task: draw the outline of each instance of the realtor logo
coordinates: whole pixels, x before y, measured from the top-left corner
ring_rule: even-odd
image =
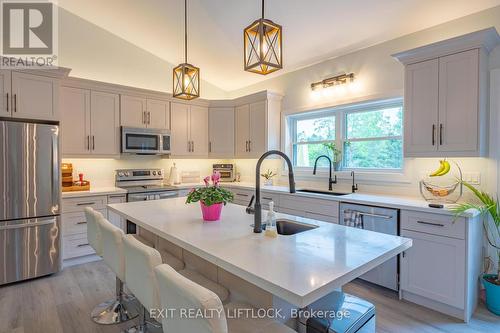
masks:
[[[53,2],[41,1],[32,1],[28,2],[24,1],[0,0],[1,4],[1,14],[2,22],[1,26],[2,48],[2,52],[1,67],[29,68],[38,67],[53,67],[57,58],[55,54],[57,44],[56,23],[57,13]]]

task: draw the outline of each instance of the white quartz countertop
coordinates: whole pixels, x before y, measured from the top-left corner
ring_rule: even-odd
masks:
[[[125,194],[128,192],[127,191],[121,188],[113,187],[98,187],[92,188],[88,191],[80,191],[62,192],[62,198],[86,197],[90,196],[109,195]]]
[[[304,193],[300,193],[290,194],[288,186],[267,186],[263,185],[260,190],[263,192],[273,192],[290,195],[314,198],[318,198],[341,202],[354,203],[399,209],[403,209],[437,214],[454,215],[454,213],[449,209],[451,205],[445,205],[443,209],[429,207],[429,202],[426,201],[419,197],[411,197],[400,195],[368,194],[360,193],[354,193],[338,196],[326,194]],[[235,183],[224,183],[221,185],[230,188],[255,189],[255,184],[243,182]],[[462,215],[466,217],[475,217],[479,212],[474,210],[470,210]],[[301,187],[297,187],[297,191],[301,189]],[[189,184],[192,186],[195,184]]]
[[[266,237],[264,233],[255,234],[250,226],[253,222],[253,215],[246,214],[244,207],[231,204],[224,206],[221,221],[203,223],[199,204],[186,205],[184,198],[114,204],[108,205],[111,210],[142,227],[283,299],[299,307],[303,307],[317,300],[394,256],[411,247],[412,243],[410,239],[281,214],[277,214],[278,218],[286,218],[319,226],[318,228],[294,235],[274,238]]]

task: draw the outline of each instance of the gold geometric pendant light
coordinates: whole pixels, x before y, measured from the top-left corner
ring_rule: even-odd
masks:
[[[192,65],[187,62],[187,0],[185,0],[185,18],[184,16],[185,24],[185,41],[184,39],[185,47],[185,62],[179,65],[173,69],[173,97],[186,100],[191,100],[200,97],[200,69]]]
[[[264,19],[264,0],[262,0],[262,17],[244,29],[244,67],[245,71],[266,75],[282,68],[282,27],[268,19]]]

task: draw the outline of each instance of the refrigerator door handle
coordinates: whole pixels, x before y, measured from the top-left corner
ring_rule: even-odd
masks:
[[[43,221],[41,221],[33,223],[25,223],[21,224],[11,225],[0,226],[0,230],[18,229],[30,227],[36,227],[56,223],[56,219],[55,217],[51,217],[46,220],[38,219]]]
[[[52,213],[56,215],[59,211],[59,174],[58,170],[59,170],[58,141],[58,129],[53,130],[52,141],[52,164],[51,162],[52,168]]]

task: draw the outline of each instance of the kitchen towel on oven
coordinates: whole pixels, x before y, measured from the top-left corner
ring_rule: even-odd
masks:
[[[344,213],[344,224],[347,226],[363,229],[364,229],[363,221],[363,217],[361,213],[356,211],[349,210],[345,210]]]

